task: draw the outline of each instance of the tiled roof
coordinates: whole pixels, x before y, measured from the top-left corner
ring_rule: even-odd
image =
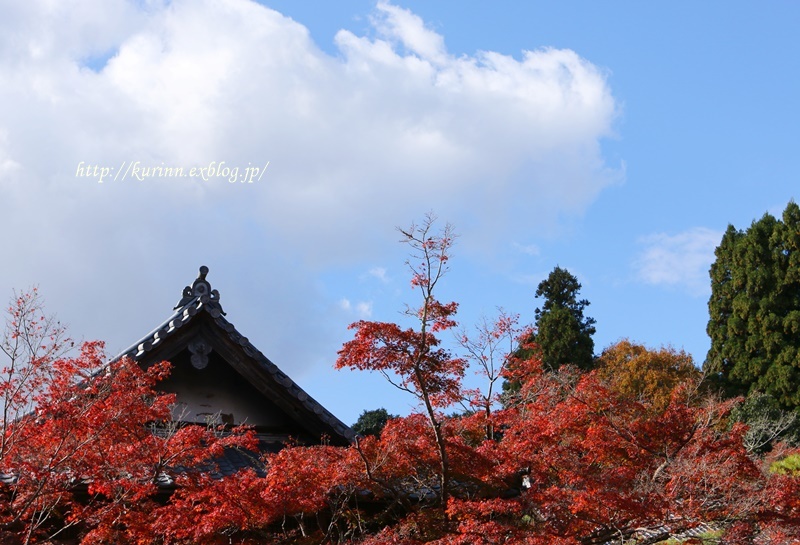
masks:
[[[115,358],[129,357],[136,361],[140,361],[163,344],[181,328],[186,326],[194,319],[202,314],[207,314],[218,328],[251,359],[253,363],[266,370],[276,384],[283,388],[304,409],[326,424],[342,437],[350,441],[355,437],[354,432],[308,394],[262,353],[225,318],[225,314],[219,302],[219,292],[212,289],[206,278],[209,269],[202,265],[197,279],[184,289],[182,296],[172,315],[159,326]],[[193,363],[195,357],[205,358],[205,354],[192,355]]]
[[[633,543],[640,542],[655,543],[657,539],[660,543],[661,541],[674,540],[678,542],[698,537],[704,534],[716,532],[722,530],[724,526],[717,523],[699,523],[691,528],[677,533],[673,533],[665,526],[638,529],[632,537],[637,541]],[[616,543],[618,541],[609,541],[608,545]]]
[[[256,433],[259,444],[258,452],[252,452],[241,448],[233,447],[225,448],[223,454],[214,458],[213,463],[202,469],[204,471],[210,471],[213,478],[218,479],[231,476],[243,469],[252,469],[260,476],[266,476],[266,467],[261,457],[264,453],[278,453],[283,447],[287,438],[275,435]],[[175,475],[186,471],[185,467],[177,466],[157,476],[156,481],[159,487],[166,489],[173,487]],[[162,428],[153,428],[153,433],[161,437],[166,437],[169,431]],[[0,472],[0,480],[4,474]]]

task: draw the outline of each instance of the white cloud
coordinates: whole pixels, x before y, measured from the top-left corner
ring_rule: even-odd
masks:
[[[514,242],[513,246],[517,252],[527,255],[535,257],[540,255],[541,252],[539,247],[534,244],[529,244],[525,245]]]
[[[395,225],[405,225],[429,209],[458,226],[463,238],[486,241],[487,248],[514,232],[535,233],[565,215],[580,214],[618,175],[604,164],[598,141],[611,134],[617,108],[603,72],[570,49],[531,49],[518,59],[490,51],[457,58],[447,52],[444,39],[410,11],[382,1],[374,13],[375,36],[363,37],[343,29],[336,35],[337,56],[319,50],[305,26],[249,0],[176,0],[172,2],[89,0],[76,4],[34,0],[6,5],[0,28],[0,226],[6,234],[0,295],[35,282],[78,334],[108,339],[113,351],[157,324],[204,263],[227,311],[238,306],[236,325],[251,320],[250,338],[289,372],[331,358],[339,328],[321,308],[333,307],[317,284],[319,272],[333,264],[380,261],[396,247]],[[188,168],[223,161],[229,166],[270,165],[260,183],[230,184],[227,179],[167,178],[99,183],[75,175],[80,162],[115,168],[132,162]],[[370,303],[358,303],[354,309],[363,317],[371,312]],[[297,345],[298,330],[316,337]]]
[[[363,319],[367,319],[371,317],[372,313],[373,304],[370,300],[370,302],[359,302],[356,306],[356,310],[359,317]]]
[[[377,13],[372,19],[373,24],[382,35],[398,42],[409,51],[415,54],[420,58],[438,65],[444,64],[449,61],[443,37],[435,32],[425,27],[424,21],[418,16],[407,10],[391,4],[385,1],[380,1],[377,5]]]
[[[354,306],[348,298],[339,299],[339,308],[347,313],[355,313],[359,319],[369,319],[372,315],[373,303],[372,301],[366,302],[357,302]]]
[[[374,267],[368,270],[368,275],[373,277],[385,284],[389,282],[389,279],[387,275],[387,270],[383,267]]]
[[[647,284],[668,286],[682,289],[695,296],[703,296],[710,293],[709,269],[714,259],[714,251],[724,233],[706,228],[697,227],[675,235],[655,234],[641,238],[639,242],[645,247],[634,264],[638,279]]]

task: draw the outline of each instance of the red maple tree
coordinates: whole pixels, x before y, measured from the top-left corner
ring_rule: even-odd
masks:
[[[173,420],[174,396],[157,392],[156,385],[169,371],[170,365],[165,362],[143,369],[128,359],[107,362],[100,342],[82,343],[76,355],[66,357],[66,349],[72,345],[59,324],[45,315],[36,290],[17,296],[9,309],[2,349],[6,361],[0,380],[0,398],[3,404],[2,436],[0,443],[0,539],[4,543],[41,543],[61,539],[78,539],[85,544],[154,542],[154,514],[163,513],[164,493],[175,488],[186,494],[203,489],[213,482],[214,459],[230,447],[255,448],[254,438],[242,429],[221,435],[211,428],[181,425]]]
[[[429,422],[438,456],[438,495],[442,508],[446,509],[450,492],[450,462],[443,426],[444,419],[441,410],[460,400],[462,396],[461,383],[466,365],[466,361],[440,346],[441,342],[437,334],[457,326],[453,316],[458,308],[456,302],[442,303],[435,297],[436,287],[447,271],[454,234],[448,224],[439,235],[431,233],[436,218],[429,214],[423,223],[400,231],[404,242],[410,246],[412,253],[407,263],[411,273],[411,286],[420,291],[421,301],[420,306],[408,308],[405,313],[416,321],[416,327],[403,328],[396,324],[384,322],[360,321],[349,326],[356,332],[353,340],[345,343],[335,364],[336,368],[346,367],[363,370],[380,371],[393,385],[415,396],[422,406]]]

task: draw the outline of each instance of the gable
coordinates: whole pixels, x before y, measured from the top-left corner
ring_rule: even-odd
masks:
[[[197,280],[183,290],[182,298],[168,319],[118,357],[130,357],[145,367],[165,359],[173,364],[173,374],[160,385],[164,392],[175,393],[183,421],[203,423],[210,417],[217,417],[221,423],[253,425],[257,432],[292,438],[304,443],[328,442],[340,445],[347,445],[355,435],[351,430],[309,395],[261,352],[227,320],[219,302],[219,293],[212,289],[206,278],[208,267],[201,267]]]
[[[208,356],[208,365],[202,369],[198,369],[190,363],[191,354],[188,349],[171,359],[172,369],[170,376],[159,384],[159,389],[176,395],[178,402],[175,412],[184,422],[203,423],[213,421],[229,425],[237,425],[246,424],[255,427],[258,432],[288,433],[299,426],[283,410],[254,387],[238,373],[216,352],[212,351]]]

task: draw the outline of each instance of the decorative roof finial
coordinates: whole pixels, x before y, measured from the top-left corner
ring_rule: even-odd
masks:
[[[174,309],[180,308],[190,303],[196,299],[200,299],[204,303],[212,302],[218,304],[219,302],[219,292],[216,290],[212,290],[210,284],[206,279],[209,270],[207,266],[200,266],[199,273],[197,279],[193,282],[191,286],[186,286],[183,291],[181,299]]]

